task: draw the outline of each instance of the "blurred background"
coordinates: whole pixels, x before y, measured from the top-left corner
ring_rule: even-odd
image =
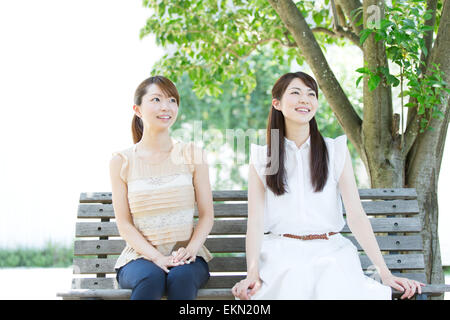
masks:
[[[1,155],[0,160],[0,299],[56,299],[55,292],[70,288],[72,257],[76,215],[80,192],[110,192],[109,163],[112,152],[126,148],[132,145],[131,124],[134,91],[140,82],[149,76],[153,65],[165,53],[152,36],[139,39],[139,33],[149,15],[149,9],[142,7],[141,1],[99,0],[62,1],[50,0],[38,1],[24,0],[0,2],[0,122]],[[205,135],[204,146],[208,153],[211,166],[210,176],[213,189],[246,189],[248,154],[238,155],[246,158],[245,165],[235,166],[232,146],[218,140],[217,129],[225,135],[225,129],[264,129],[271,100],[270,90],[277,78],[285,72],[301,70],[311,74],[307,65],[281,65],[268,53],[253,58],[257,71],[256,89],[250,94],[244,94],[231,85],[223,84],[223,95],[218,98],[206,96],[199,99],[192,90],[192,84],[186,75],[176,83],[181,99],[179,118],[173,128],[190,127],[194,120],[201,120]],[[357,57],[346,48],[328,45],[325,54],[335,74],[355,106],[362,106],[361,88],[356,88],[355,84],[358,74],[353,71],[362,65],[362,55]],[[450,266],[450,233],[446,230],[450,224],[450,199],[442,196],[450,187],[450,153],[447,140],[439,181],[439,234],[443,266]],[[320,106],[316,119],[323,135],[333,138],[344,133],[320,92]],[[365,170],[353,146],[349,143],[359,188],[369,187]],[[53,284],[39,283],[50,276],[58,280]],[[232,117],[225,117],[226,110],[232,110]],[[213,147],[221,143],[222,149]]]

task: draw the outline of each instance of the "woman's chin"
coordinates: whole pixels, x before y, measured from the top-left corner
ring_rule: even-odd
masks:
[[[310,120],[314,117],[310,117],[302,116],[300,117],[298,116],[294,117],[292,117],[286,118],[285,116],[285,120],[286,120],[294,125],[304,125],[309,124]]]

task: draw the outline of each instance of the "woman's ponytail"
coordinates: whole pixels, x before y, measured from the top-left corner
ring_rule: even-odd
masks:
[[[142,119],[135,114],[134,115],[132,121],[132,132],[133,142],[134,144],[138,143],[141,139],[143,134],[143,124]]]

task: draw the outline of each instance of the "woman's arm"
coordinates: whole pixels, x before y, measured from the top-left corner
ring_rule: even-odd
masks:
[[[120,155],[115,155],[110,161],[110,175],[112,190],[112,201],[115,214],[117,227],[122,238],[134,249],[147,259],[155,263],[168,273],[167,266],[171,266],[164,260],[168,260],[157,249],[153,247],[141,233],[137,229],[134,225],[129,209],[127,194],[127,185],[120,176],[120,171],[122,166],[123,160]]]
[[[261,249],[261,245],[263,236],[264,207],[265,197],[265,189],[261,180],[258,176],[253,164],[249,164],[248,192],[248,215],[246,239],[246,250],[247,272],[247,277],[236,284],[232,289],[233,295],[243,300],[247,300],[259,290],[261,286],[261,281],[259,277],[259,257]]]
[[[195,164],[195,168],[194,172],[193,181],[198,212],[199,217],[197,226],[194,230],[193,235],[188,245],[190,247],[196,252],[201,248],[212,228],[214,221],[214,214],[212,192],[209,177],[209,169],[205,152],[201,150],[197,150],[197,152],[201,152],[204,160],[201,164]]]
[[[198,223],[195,228],[192,236],[186,248],[180,248],[175,257],[175,261],[193,261],[206,239],[212,228],[214,221],[214,214],[212,194],[209,177],[209,170],[206,152],[200,149],[195,148],[193,152],[202,155],[202,161],[194,164],[195,168],[194,169],[193,182],[199,218]]]
[[[407,296],[410,297],[414,294],[416,286],[420,294],[421,290],[419,283],[405,278],[393,277],[384,260],[377,242],[370,222],[361,204],[361,203],[355,179],[349,151],[347,148],[346,157],[343,171],[339,179],[339,187],[344,205],[346,210],[347,219],[347,223],[351,231],[354,235],[356,239],[377,269],[384,283],[402,292],[404,287],[406,291],[402,298]]]
[[[265,189],[263,184],[256,172],[256,171],[252,163],[249,166],[248,193],[248,219],[247,223],[246,246],[247,268],[247,277],[258,279],[259,277],[259,258],[263,234],[263,222],[265,195]]]
[[[347,223],[351,231],[354,235],[356,239],[361,246],[375,265],[380,273],[380,275],[389,274],[390,272],[384,261],[369,220],[362,206],[360,199],[358,190],[354,176],[350,155],[347,154],[342,174],[339,180],[339,187],[344,205],[346,210],[347,219]]]

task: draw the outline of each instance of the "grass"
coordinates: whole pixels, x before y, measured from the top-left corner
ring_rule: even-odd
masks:
[[[443,266],[443,270],[445,275],[448,276],[450,276],[450,266]]]
[[[49,242],[42,248],[26,248],[26,247],[11,249],[0,249],[0,268],[29,267],[68,267],[72,265],[73,253],[73,245],[69,247],[60,245],[50,242]]]

